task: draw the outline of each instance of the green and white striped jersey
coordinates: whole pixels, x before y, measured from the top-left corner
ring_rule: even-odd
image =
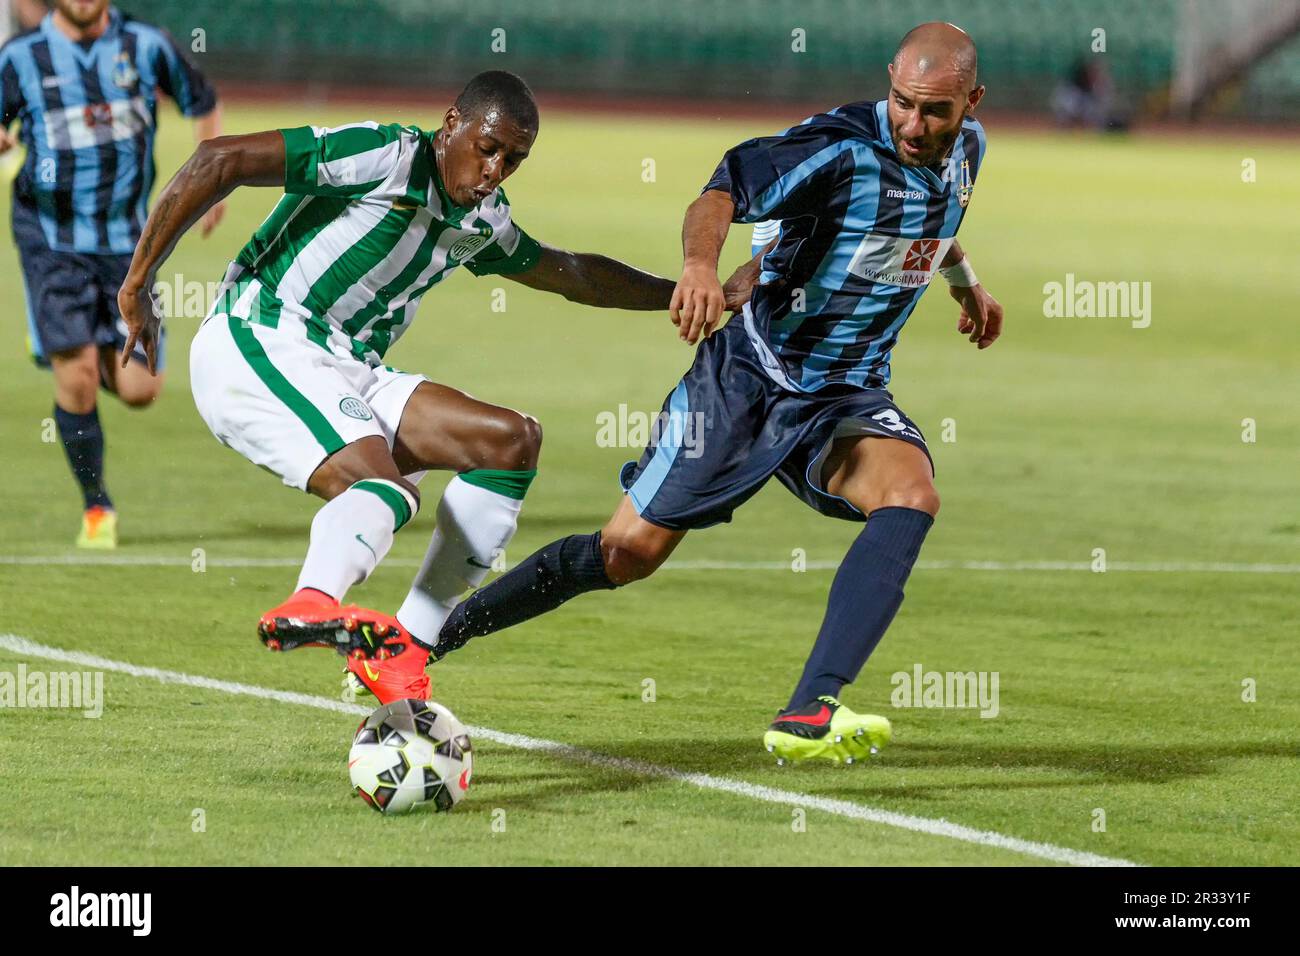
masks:
[[[509,202],[501,188],[474,208],[457,207],[446,193],[436,167],[432,134],[411,126],[365,122],[333,128],[304,127],[282,130],[286,151],[285,194],[227,271],[217,309],[253,323],[276,327],[289,318],[304,328],[308,339],[329,350],[376,365],[412,321],[422,295],[462,264],[475,275],[520,273],[533,267],[541,250],[536,242],[511,221]]]

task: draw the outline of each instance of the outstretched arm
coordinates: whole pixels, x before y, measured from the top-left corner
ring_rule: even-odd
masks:
[[[954,241],[940,264],[940,269],[950,286],[950,295],[962,306],[956,329],[981,350],[993,344],[1001,334],[1003,322],[1003,308],[979,283],[959,243]]]
[[[285,140],[279,131],[271,131],[238,136],[224,137],[203,141],[162,191],[146,223],[118,297],[119,309],[130,333],[121,356],[124,367],[137,341],[144,345],[151,373],[156,371],[156,352],[160,320],[153,307],[151,292],[157,271],[181,238],[207,211],[240,185],[283,186],[285,179]]]
[[[684,220],[682,234],[684,261],[682,276],[671,295],[670,316],[679,329],[679,338],[694,345],[701,336],[707,337],[717,324],[727,300],[717,274],[719,258],[735,211],[735,205],[728,193],[721,190],[707,190],[689,206]]]
[[[571,252],[541,243],[541,254],[533,268],[523,273],[505,274],[507,278],[538,290],[559,294],[571,301],[593,306],[634,310],[660,310],[668,308],[674,288],[673,282],[603,255]],[[742,308],[758,274],[746,263],[728,282],[725,295],[725,306],[734,312]]]
[[[531,288],[562,295],[568,300],[587,305],[632,310],[659,310],[667,308],[673,288],[671,281],[602,255],[570,252],[541,243],[541,254],[531,270],[504,276]]]

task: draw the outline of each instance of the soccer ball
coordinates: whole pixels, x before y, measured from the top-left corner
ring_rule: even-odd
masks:
[[[354,790],[375,810],[385,813],[405,812],[430,801],[438,812],[449,811],[462,799],[468,788],[472,772],[471,743],[465,727],[446,707],[431,701],[404,699],[376,709],[358,728],[349,755],[349,773]]]

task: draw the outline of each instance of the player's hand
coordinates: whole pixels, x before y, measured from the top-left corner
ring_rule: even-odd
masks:
[[[722,284],[725,301],[725,309],[733,314],[739,313],[750,298],[762,272],[756,258],[743,264]]]
[[[695,345],[702,337],[706,337],[716,328],[726,304],[726,296],[714,269],[688,263],[672,295],[670,303],[670,317],[679,330],[679,337],[689,344]]]
[[[201,235],[204,239],[214,230],[224,217],[226,204],[224,200],[217,203],[208,210],[204,215],[200,221],[201,227]]]
[[[118,307],[129,334],[122,353],[121,364],[125,368],[138,341],[144,348],[150,373],[156,375],[158,342],[160,337],[161,319],[149,286],[134,284],[129,278],[121,287],[118,294]]]
[[[2,155],[15,146],[18,141],[8,132],[7,128],[0,126],[0,155]]]
[[[968,340],[982,350],[995,342],[1001,334],[1003,323],[1003,308],[980,284],[972,287],[950,286],[950,294],[962,308],[957,325],[958,332],[968,336]]]

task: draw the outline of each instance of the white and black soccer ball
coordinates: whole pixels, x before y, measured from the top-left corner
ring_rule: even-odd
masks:
[[[378,708],[359,726],[350,751],[348,764],[351,782],[356,792],[373,808],[384,813],[401,813],[430,802],[438,812],[450,811],[466,794],[472,774],[471,744],[466,728],[446,707],[431,701],[404,699]]]

